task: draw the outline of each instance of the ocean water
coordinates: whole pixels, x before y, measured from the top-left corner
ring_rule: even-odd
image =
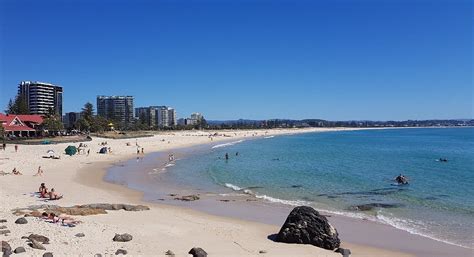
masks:
[[[396,129],[329,132],[270,137],[254,140],[243,140],[214,146],[209,150],[177,161],[176,165],[167,168],[167,172],[159,175],[187,187],[205,189],[213,192],[252,194],[265,201],[291,205],[310,205],[319,210],[359,218],[364,218],[387,224],[417,234],[464,247],[473,248],[474,214],[474,128],[434,128],[432,129]],[[395,186],[393,178],[401,173],[408,177],[411,184],[405,186]],[[366,211],[355,210],[354,205],[373,204],[380,206]],[[438,162],[438,158],[447,158],[449,162]],[[224,159],[225,153],[229,153],[229,160]]]

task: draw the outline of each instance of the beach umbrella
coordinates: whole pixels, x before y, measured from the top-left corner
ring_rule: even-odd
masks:
[[[69,145],[65,150],[66,154],[70,155],[71,156],[76,154],[77,152],[77,148],[75,146]]]
[[[54,156],[55,154],[54,150],[51,150],[51,149],[46,152],[46,153],[50,155],[50,156]]]

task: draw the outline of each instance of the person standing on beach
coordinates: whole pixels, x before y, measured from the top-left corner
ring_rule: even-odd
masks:
[[[16,143],[14,147],[15,148],[15,152],[18,152],[18,145]]]
[[[6,143],[4,142],[3,141],[2,147],[5,152],[6,147]]]
[[[144,148],[142,146],[141,151],[141,153],[144,154]]]
[[[42,176],[43,176],[44,173],[42,169],[41,170],[41,166],[39,166],[37,172],[34,176],[39,176],[37,175]]]

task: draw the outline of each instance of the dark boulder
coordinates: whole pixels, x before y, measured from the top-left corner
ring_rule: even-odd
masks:
[[[11,251],[11,246],[7,243],[9,242],[3,241],[1,241],[1,245],[2,255],[5,256],[10,256],[12,252]]]
[[[127,242],[132,240],[133,239],[132,235],[125,233],[123,234],[115,234],[114,239],[113,237],[113,241],[120,242]]]
[[[45,250],[47,249],[39,242],[34,239],[30,239],[31,243],[29,244],[32,248],[36,249]]]
[[[309,244],[326,249],[333,250],[339,247],[340,243],[337,230],[330,224],[325,216],[319,214],[316,210],[311,207],[305,206],[301,206],[293,209],[286,220],[276,237],[277,242],[304,244]]]
[[[83,237],[86,235],[83,233],[79,233],[75,234],[75,237]]]
[[[13,251],[16,255],[17,254],[21,253],[26,252],[25,248],[23,247],[18,247]]]
[[[45,252],[47,253],[44,253],[42,257],[53,257],[53,253],[49,252]]]
[[[115,253],[115,255],[120,255],[118,254],[126,255],[128,252],[126,250],[122,249],[118,249]]]
[[[17,224],[26,224],[29,222],[23,217],[19,218],[14,222]]]
[[[338,248],[335,252],[341,253],[343,256],[344,257],[349,257],[351,253],[350,249],[340,248]]]
[[[38,242],[45,244],[49,244],[49,239],[48,237],[36,234],[31,234],[27,237],[23,237],[21,238],[26,238],[30,240],[31,241],[33,239],[37,241]]]
[[[195,247],[191,249],[188,253],[192,255],[194,257],[207,257],[207,252],[206,252],[202,249],[203,248]]]

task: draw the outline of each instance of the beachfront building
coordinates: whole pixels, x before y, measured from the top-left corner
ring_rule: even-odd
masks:
[[[157,126],[161,128],[173,127],[177,125],[177,120],[176,113],[175,109],[167,106],[155,106],[156,110]]]
[[[53,84],[35,81],[21,81],[18,87],[18,92],[19,96],[23,97],[27,103],[28,109],[30,114],[36,114],[43,115],[48,114],[52,109],[56,115],[62,116],[63,88],[59,86]]]
[[[41,115],[27,115],[5,114],[0,114],[0,123],[4,130],[5,136],[10,137],[14,136],[15,137],[30,137],[37,136],[41,134],[41,124],[43,123],[43,119]]]
[[[79,112],[67,112],[63,117],[63,124],[66,129],[70,129],[75,127],[76,122],[81,118],[81,113]]]
[[[200,113],[192,113],[190,117],[185,120],[185,124],[188,125],[196,125],[200,124],[200,123],[203,119],[203,115]]]
[[[134,122],[133,108],[134,96],[97,96],[97,115],[113,121],[121,123],[121,125],[128,126]]]
[[[157,110],[155,107],[151,106],[149,107],[141,107],[135,108],[135,117],[141,122],[142,122],[150,127],[156,127],[157,125]]]

